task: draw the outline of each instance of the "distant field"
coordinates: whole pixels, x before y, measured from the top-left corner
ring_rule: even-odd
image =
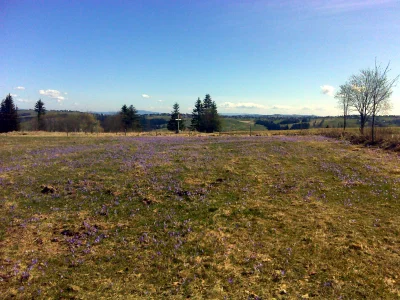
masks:
[[[320,299],[398,299],[400,295],[400,157],[397,153],[362,147],[318,136],[227,136],[223,135],[177,136],[69,135],[19,135],[0,135],[0,298],[121,299],[131,298],[158,299],[162,298],[227,299],[313,298]]]
[[[222,121],[222,132],[242,131],[246,131],[249,132],[250,130],[250,125],[252,130],[253,131],[265,131],[267,130],[264,126],[260,125],[255,125],[255,119],[243,119],[227,118],[223,118]]]

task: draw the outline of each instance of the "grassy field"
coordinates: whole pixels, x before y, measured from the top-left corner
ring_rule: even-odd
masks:
[[[0,135],[0,298],[123,299],[184,299],[268,299],[272,298],[295,299],[353,299],[358,298],[381,299],[398,299],[400,295],[400,158],[398,153],[356,146],[319,136],[107,136],[44,136]]]

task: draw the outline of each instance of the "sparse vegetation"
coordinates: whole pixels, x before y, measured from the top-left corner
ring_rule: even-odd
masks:
[[[0,135],[0,158],[1,212],[0,233],[1,251],[0,298],[112,298],[116,296],[139,298],[229,298],[233,299],[304,298],[334,299],[374,298],[397,299],[400,295],[400,287],[397,276],[400,260],[398,252],[400,217],[400,184],[399,156],[393,152],[361,147],[319,136],[193,136],[169,136],[147,137],[92,135],[46,136],[39,132],[37,136]]]

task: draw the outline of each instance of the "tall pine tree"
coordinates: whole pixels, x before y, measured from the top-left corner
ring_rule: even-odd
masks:
[[[211,132],[217,131],[218,133],[221,129],[221,120],[217,110],[217,106],[215,102],[213,100],[210,108],[211,122]]]
[[[141,129],[140,116],[139,117],[138,112],[136,109],[133,105],[130,105],[128,109],[128,114],[130,121],[130,128],[135,131],[136,131]]]
[[[4,132],[17,131],[19,130],[19,121],[18,117],[17,108],[14,104],[13,100],[11,95],[9,94],[6,98],[2,100],[0,108],[0,132]]]
[[[133,130],[137,130],[141,128],[140,119],[140,118],[136,109],[132,104],[128,107],[124,104],[122,107],[120,112],[122,125],[124,131]]]
[[[128,113],[128,107],[124,104],[122,107],[120,112],[121,118],[122,127],[125,132],[128,130],[130,123]]]
[[[200,131],[201,119],[203,111],[203,105],[200,99],[201,98],[198,98],[195,104],[195,106],[192,113],[191,127],[191,131],[192,130]]]
[[[45,116],[46,110],[44,104],[41,100],[40,98],[36,103],[34,109],[37,114],[38,130],[45,130],[45,123],[43,117],[44,114]]]
[[[185,128],[184,120],[180,117],[180,113],[179,110],[180,108],[178,103],[175,103],[173,106],[173,110],[171,113],[171,117],[167,125],[167,129],[171,131],[175,131],[178,132],[178,127],[179,129],[180,130],[184,130]],[[178,121],[177,120],[177,119],[182,119]],[[179,123],[179,127],[178,125]]]

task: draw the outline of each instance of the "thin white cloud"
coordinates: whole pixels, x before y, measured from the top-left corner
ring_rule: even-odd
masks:
[[[25,103],[29,103],[33,101],[31,101],[26,99],[18,98],[15,100],[18,102]]]
[[[290,106],[284,105],[275,105],[270,108],[273,110],[288,111],[296,108]]]
[[[267,106],[255,103],[249,102],[240,102],[236,103],[230,102],[225,102],[221,104],[220,105],[221,108],[230,109],[266,109],[267,107]]]
[[[163,100],[156,100],[159,102],[163,102]]]
[[[371,8],[373,8],[377,6],[381,6],[386,4],[390,4],[398,2],[397,0],[327,0],[323,1],[319,0],[317,1],[310,1],[309,4],[316,10],[326,12],[338,12],[353,11]]]
[[[19,95],[15,94],[10,94],[11,96],[15,98],[16,97]]]
[[[322,93],[327,95],[330,96],[334,96],[334,87],[329,85],[322,85],[324,86],[320,86],[321,91]]]
[[[56,90],[49,89],[47,90],[39,90],[39,94],[42,95],[46,96],[52,99],[56,99],[58,103],[60,103],[65,100],[65,97],[61,96],[63,94],[60,91]]]
[[[25,87],[19,86],[18,86],[13,89],[20,90],[25,90]]]
[[[228,112],[247,113],[270,114],[300,114],[298,115],[307,114],[316,114],[326,113],[331,111],[331,107],[324,107],[320,105],[316,106],[312,105],[303,106],[299,105],[298,106],[294,105],[268,104],[262,104],[250,102],[224,102],[217,105],[221,112]],[[301,101],[299,100],[296,102],[301,103]]]
[[[150,96],[146,94],[142,94],[142,98],[148,98],[146,99],[150,98]]]

